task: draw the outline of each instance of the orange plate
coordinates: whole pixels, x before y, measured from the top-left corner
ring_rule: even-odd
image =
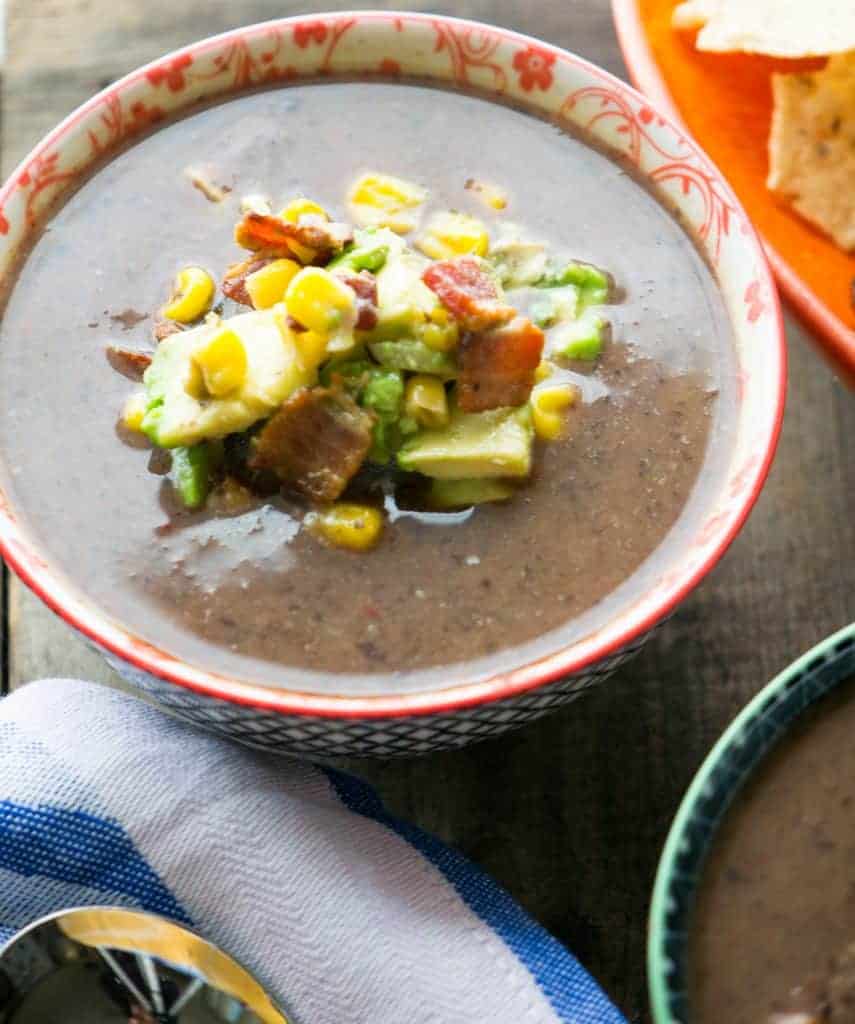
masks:
[[[766,188],[768,138],[772,107],[770,71],[814,69],[823,66],[823,60],[779,60],[752,55],[703,53],[694,49],[694,34],[674,32],[669,23],[677,0],[612,0],[614,19],[622,51],[635,84],[687,128],[725,174],[763,238],[768,256],[783,293],[851,384],[855,387],[855,310],[852,305],[855,276],[855,255],[848,255],[775,198]]]

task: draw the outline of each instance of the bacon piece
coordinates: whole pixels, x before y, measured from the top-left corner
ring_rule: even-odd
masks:
[[[346,276],[342,275],[342,280],[356,293],[356,306],[357,316],[355,327],[361,330],[370,330],[376,326],[378,319],[378,297],[376,277],[370,271],[362,271],[358,273]]]
[[[259,433],[254,454],[249,465],[254,470],[272,470],[280,480],[318,502],[330,502],[338,498],[361,466],[371,445],[374,416],[361,408],[345,393],[338,390],[317,388],[299,390],[284,403]]]
[[[154,325],[153,332],[154,340],[158,343],[175,334],[180,333],[185,329],[181,324],[173,321],[161,320]]]
[[[297,258],[300,262],[324,264],[338,251],[351,241],[353,236],[352,229],[346,224],[326,221],[321,215],[304,214],[297,223],[287,222],[276,216],[260,214],[249,211],[235,227],[235,240],[243,248],[277,258]]]
[[[544,343],[544,333],[526,317],[518,316],[508,324],[489,331],[463,335],[458,350],[459,374],[457,388],[457,398],[460,409],[466,412],[476,412],[506,406],[520,406],[528,400],[534,383],[534,372],[540,361]]]
[[[228,298],[237,303],[248,306],[253,306],[246,288],[246,278],[253,273],[272,262],[272,258],[262,257],[264,258],[251,258],[229,266],[226,271],[220,288]]]
[[[479,331],[498,326],[509,321],[515,316],[516,310],[501,301],[497,285],[484,270],[476,258],[464,256],[453,259],[434,262],[426,268],[422,276],[424,283],[435,293],[451,315],[455,317],[466,330]]]
[[[107,358],[113,368],[130,379],[139,380],[152,361],[152,354],[144,351],[126,348],[118,345],[108,345],[107,350]]]

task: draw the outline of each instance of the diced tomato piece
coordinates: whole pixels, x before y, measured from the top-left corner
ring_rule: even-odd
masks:
[[[544,343],[544,333],[526,317],[518,316],[506,325],[489,331],[466,334],[461,340],[458,351],[459,374],[457,388],[458,405],[463,411],[474,412],[507,406],[520,406],[528,400],[534,383],[534,372],[540,361]]]
[[[465,256],[449,260],[437,261],[428,266],[421,277],[424,283],[435,293],[451,315],[459,321],[465,329],[475,331],[484,330],[507,322],[515,316],[516,310],[502,301],[496,284],[476,258]]]

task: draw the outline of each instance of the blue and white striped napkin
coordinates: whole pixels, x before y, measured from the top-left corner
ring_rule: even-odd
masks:
[[[552,1024],[622,1024],[622,1018],[578,962],[489,879],[458,854],[422,831],[389,816],[371,789],[352,777],[256,753],[192,730],[129,696],[79,681],[51,680],[29,685],[0,703],[0,942],[30,921],[59,908],[90,904],[124,905],[155,911],[191,925],[244,963],[299,1022],[318,1024]]]

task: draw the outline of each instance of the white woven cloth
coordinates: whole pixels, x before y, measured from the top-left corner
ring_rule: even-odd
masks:
[[[575,959],[518,908],[503,891],[454,851],[412,827],[390,818],[367,786],[349,777],[251,751],[185,727],[131,697],[78,680],[49,680],[27,686],[0,704],[0,939],[52,910],[85,904],[120,904],[156,911],[191,925],[246,964],[300,1024],[549,1024],[620,1024],[622,1018]]]

